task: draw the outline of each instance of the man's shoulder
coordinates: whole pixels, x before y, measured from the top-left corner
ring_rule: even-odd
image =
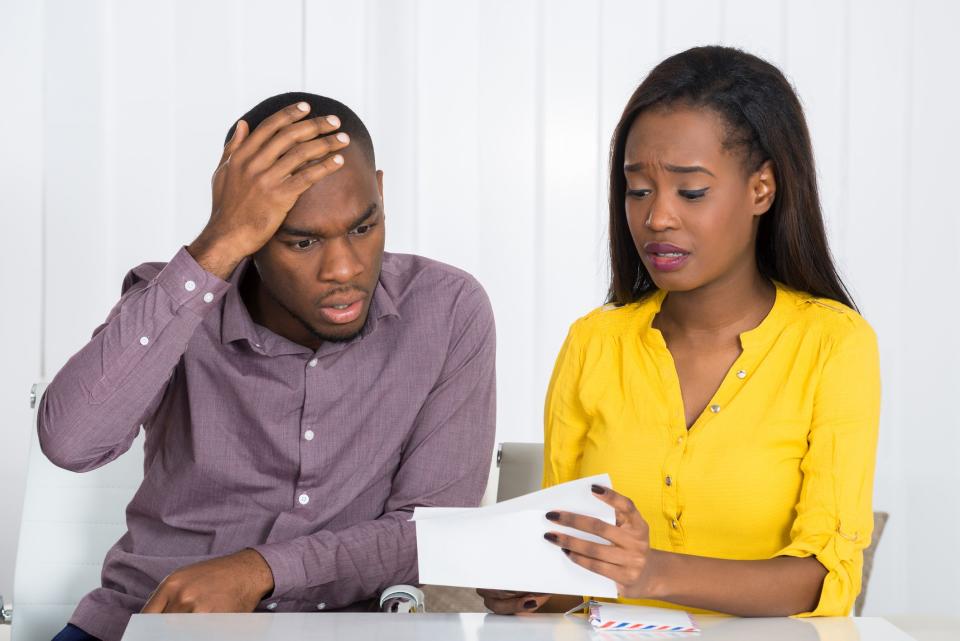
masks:
[[[380,280],[383,286],[398,305],[411,298],[418,298],[424,295],[439,301],[460,298],[466,295],[478,295],[486,298],[483,288],[474,276],[464,270],[436,260],[413,254],[384,252]]]

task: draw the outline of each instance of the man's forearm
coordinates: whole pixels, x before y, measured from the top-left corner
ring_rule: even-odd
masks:
[[[38,417],[40,443],[46,455],[57,465],[75,471],[87,471],[109,462],[128,448],[152,404],[157,401],[205,313],[212,308],[229,286],[198,266],[182,249],[163,270],[148,282],[139,282],[126,292],[103,326],[97,330],[90,342],[71,358],[50,384],[41,402]]]

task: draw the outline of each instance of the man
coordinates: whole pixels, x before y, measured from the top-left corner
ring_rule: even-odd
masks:
[[[119,302],[88,344],[65,365],[47,389],[38,414],[41,448],[56,465],[75,471],[93,470],[126,452],[142,427],[145,431],[144,481],[127,509],[128,531],[106,556],[101,587],[84,597],[59,639],[120,639],[132,612],[190,612],[311,611],[362,607],[388,585],[417,581],[415,530],[409,519],[414,506],[475,506],[487,479],[495,422],[494,324],[488,299],[479,284],[465,272],[424,258],[385,253],[382,179],[366,127],[350,109],[331,99],[300,93],[275,96],[255,107],[234,126],[213,179],[213,214],[200,236],[166,263],[146,263],[128,273]]]

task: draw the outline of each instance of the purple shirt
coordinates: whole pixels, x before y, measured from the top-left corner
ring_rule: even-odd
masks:
[[[47,388],[39,411],[39,436],[43,451],[57,466],[82,472],[106,464],[127,450],[142,427],[146,432],[143,482],[127,509],[127,532],[106,554],[101,587],[82,599],[70,622],[106,641],[120,639],[130,615],[140,610],[161,579],[182,566],[252,547],[265,558],[274,575],[275,591],[257,607],[280,612],[343,608],[378,595],[388,585],[418,581],[414,523],[408,521],[415,506],[476,506],[484,492],[493,445],[495,421],[495,332],[491,306],[481,286],[465,272],[421,257],[386,253],[363,332],[347,343],[326,342],[315,352],[253,323],[237,288],[248,261],[226,282],[203,270],[183,248],[167,263],[146,263],[132,270],[124,280],[122,297],[89,343],[66,364]]]

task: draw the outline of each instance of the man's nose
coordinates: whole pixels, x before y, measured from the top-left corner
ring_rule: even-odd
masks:
[[[345,283],[350,281],[363,271],[364,266],[351,242],[346,238],[342,237],[328,240],[325,244],[318,275],[320,281]]]

